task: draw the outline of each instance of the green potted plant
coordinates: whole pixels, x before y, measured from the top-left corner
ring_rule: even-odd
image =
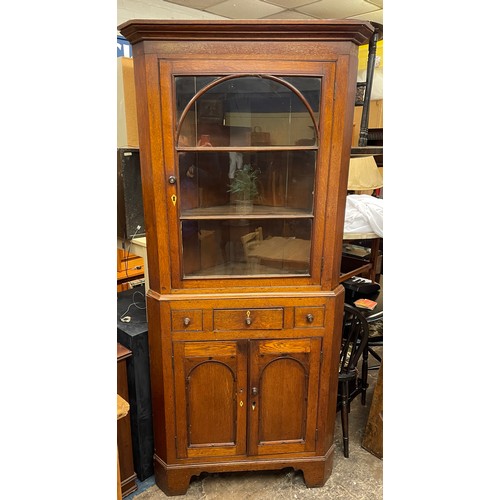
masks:
[[[254,169],[251,165],[245,164],[241,169],[237,169],[227,191],[235,195],[234,199],[236,206],[236,211],[240,213],[247,213],[252,211],[254,199],[258,196],[258,176],[260,172],[258,169]]]

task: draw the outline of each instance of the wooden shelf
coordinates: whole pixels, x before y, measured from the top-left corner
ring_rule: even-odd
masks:
[[[382,155],[383,153],[383,146],[366,146],[364,147],[352,147],[351,150],[351,157],[358,156],[367,156]]]
[[[310,210],[302,210],[294,208],[266,206],[267,205],[253,205],[252,211],[248,213],[238,213],[235,206],[229,205],[207,207],[182,210],[180,217],[181,220],[220,219],[242,219],[281,218],[310,218],[314,216]]]

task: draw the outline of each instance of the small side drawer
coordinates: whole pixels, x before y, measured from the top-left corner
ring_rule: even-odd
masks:
[[[172,331],[202,331],[202,310],[175,310],[171,312],[172,327]]]
[[[251,329],[249,330],[264,329],[283,329],[283,317],[284,315],[283,308],[263,309],[258,309],[240,309],[214,310],[214,329],[219,331],[238,330]]]
[[[324,310],[324,306],[313,307],[295,307],[294,328],[313,327],[324,327],[324,317],[325,312]]]

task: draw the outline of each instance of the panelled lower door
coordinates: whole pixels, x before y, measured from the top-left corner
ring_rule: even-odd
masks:
[[[321,338],[257,340],[250,342],[250,365],[249,396],[249,431],[248,450],[250,455],[256,455],[313,451],[315,447],[321,343]]]
[[[238,455],[246,453],[246,431],[247,341],[218,341],[184,342],[174,342],[174,364],[177,440],[177,451],[179,458],[226,456]]]

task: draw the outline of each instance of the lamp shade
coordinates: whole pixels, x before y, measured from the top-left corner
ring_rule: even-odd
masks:
[[[383,186],[383,180],[373,156],[368,156],[366,157],[359,157],[350,159],[348,179],[348,190],[353,191],[361,191],[378,189]]]

